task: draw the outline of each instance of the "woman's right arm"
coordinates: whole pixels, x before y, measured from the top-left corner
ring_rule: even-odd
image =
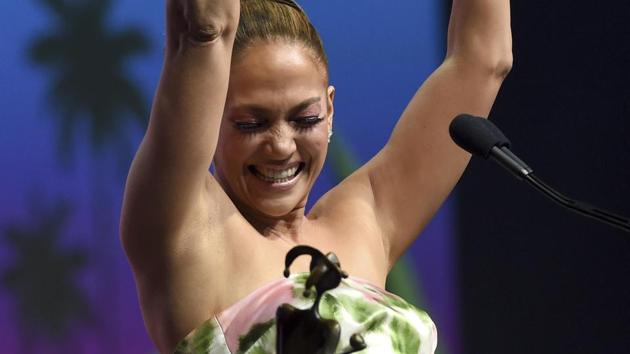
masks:
[[[190,224],[198,214],[206,212],[211,202],[207,200],[210,176],[208,171],[216,145],[227,92],[233,43],[239,18],[240,4],[239,0],[166,0],[166,44],[163,67],[157,91],[154,98],[148,129],[132,164],[126,186],[121,225],[122,242],[132,262],[139,258],[158,256],[163,251],[170,248],[178,236],[186,232],[183,227]]]

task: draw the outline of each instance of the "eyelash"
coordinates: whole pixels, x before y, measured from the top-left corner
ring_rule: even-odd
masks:
[[[303,131],[311,129],[324,120],[324,118],[323,117],[313,116],[309,116],[307,117],[301,117],[294,120],[292,121],[297,125],[298,129],[298,130]]]
[[[312,116],[305,117],[301,117],[290,120],[295,124],[298,131],[305,131],[311,129],[324,120],[324,117]],[[248,133],[255,133],[261,131],[264,127],[267,122],[236,122],[235,125],[238,130]]]
[[[235,125],[237,129],[242,131],[251,132],[255,131],[262,127],[263,123],[255,122],[236,122]]]

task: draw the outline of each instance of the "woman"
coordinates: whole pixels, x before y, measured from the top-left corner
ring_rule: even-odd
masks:
[[[307,244],[325,252],[334,251],[346,272],[382,288],[389,270],[431,218],[456,183],[470,157],[453,144],[447,133],[451,118],[462,112],[487,117],[499,87],[511,67],[511,40],[509,24],[509,0],[454,0],[450,24],[445,62],[425,82],[406,108],[385,147],[370,161],[320,199],[306,215],[305,207],[308,194],[324,163],[333,123],[334,87],[329,86],[327,62],[319,37],[301,9],[289,0],[168,0],[166,46],[164,64],[146,135],[135,158],[127,182],[121,228],[122,241],[133,268],[147,330],[161,352],[185,351],[187,333],[198,334],[210,318],[219,321],[260,296],[283,274],[285,253],[295,245]],[[424,334],[420,352],[432,352],[435,345],[433,334]],[[291,269],[297,273],[309,270],[308,259],[298,259]],[[234,352],[239,343],[225,334],[228,347]],[[207,171],[213,161],[215,174]],[[359,280],[348,286],[361,287]],[[423,323],[432,331],[430,320]]]

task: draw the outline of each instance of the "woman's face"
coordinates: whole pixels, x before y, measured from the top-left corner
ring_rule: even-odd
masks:
[[[243,211],[257,213],[270,217],[280,217],[305,206],[308,194],[323,166],[327,150],[328,134],[332,126],[334,88],[327,86],[327,78],[324,67],[316,61],[310,50],[300,45],[280,41],[260,42],[246,49],[232,65],[227,99],[214,161],[217,178],[236,205]]]

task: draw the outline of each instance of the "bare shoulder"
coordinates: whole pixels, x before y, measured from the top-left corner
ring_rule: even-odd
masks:
[[[205,187],[189,207],[190,211],[175,228],[163,228],[162,220],[156,219],[153,214],[143,215],[141,207],[124,211],[121,232],[124,247],[138,281],[152,288],[157,286],[164,290],[167,285],[179,289],[183,282],[200,282],[207,284],[223,281],[222,276],[226,263],[231,262],[237,254],[231,251],[237,248],[240,239],[253,230],[241,215],[212,175],[208,174],[205,183]],[[146,203],[153,202],[149,199]]]
[[[309,218],[325,220],[324,224],[334,228],[356,226],[355,224],[359,224],[361,228],[368,228],[377,225],[373,220],[373,209],[374,201],[369,179],[363,167],[346,178],[321,197],[313,207],[309,214]]]
[[[197,243],[204,240],[200,235],[215,228],[220,229],[220,219],[218,214],[220,195],[209,178],[197,188],[195,198],[186,198],[177,202],[181,205],[174,206],[164,202],[160,194],[162,182],[159,177],[151,176],[148,172],[136,173],[139,166],[132,166],[125,191],[120,227],[120,234],[123,247],[134,269],[138,271],[145,267],[150,269],[176,255],[179,249],[186,248],[187,243]],[[180,206],[185,203],[185,207]]]
[[[192,214],[177,232],[172,234],[146,235],[152,227],[135,229],[136,234],[127,236],[144,244],[135,246],[132,254],[126,249],[133,268],[143,315],[149,334],[160,350],[164,352],[170,351],[185,335],[218,312],[230,301],[230,292],[225,292],[225,284],[232,284],[234,288],[240,287],[234,279],[245,279],[234,274],[238,264],[252,255],[246,253],[255,247],[239,250],[238,246],[247,237],[250,241],[256,238],[249,234],[250,227],[238,212],[214,177],[210,175],[206,181],[205,196],[199,198],[197,204],[192,206]],[[150,226],[151,222],[143,221],[142,223]],[[133,231],[128,227],[127,232]]]
[[[382,233],[375,209],[375,202],[367,167],[363,166],[345,179],[320,198],[309,213],[309,217],[318,221],[325,228],[337,250],[344,266],[349,267],[349,271],[353,274],[359,276],[356,272],[363,273],[367,272],[373,275],[363,274],[364,278],[375,278],[374,274],[379,274],[375,277],[384,279],[390,267],[387,255],[388,251]]]

